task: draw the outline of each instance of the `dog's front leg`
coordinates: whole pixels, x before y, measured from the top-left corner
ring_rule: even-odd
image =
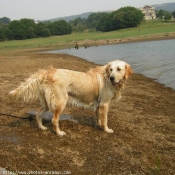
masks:
[[[104,131],[106,131],[108,133],[113,133],[114,131],[113,130],[108,128],[107,123],[107,118],[109,107],[109,102],[101,105],[100,104],[98,111],[96,113],[98,114],[99,120],[98,118],[98,123],[99,125],[104,127]]]

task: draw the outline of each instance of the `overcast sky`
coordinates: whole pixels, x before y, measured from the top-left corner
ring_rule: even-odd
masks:
[[[76,15],[87,12],[92,12],[105,11],[116,10],[120,8],[120,7],[129,6],[133,6],[137,8],[146,5],[151,5],[165,3],[171,2],[174,0],[120,0],[67,0],[0,0],[0,18],[4,17],[8,17],[12,20],[19,20],[22,18],[27,18],[37,20],[46,20],[59,17],[63,17],[67,16]]]

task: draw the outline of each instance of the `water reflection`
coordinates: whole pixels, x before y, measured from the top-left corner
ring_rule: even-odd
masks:
[[[98,127],[97,124],[97,119],[92,117],[86,116],[73,116],[61,114],[60,118],[58,119],[61,120],[67,120],[75,123],[76,124],[81,123],[79,124],[86,125],[96,128],[94,127]],[[45,113],[44,113],[42,118],[49,121],[52,120],[53,114],[52,112],[48,111]],[[33,117],[37,116],[36,115],[36,112],[34,111],[28,111],[27,114]]]
[[[18,144],[20,139],[21,139],[21,136],[17,135],[15,134],[17,133],[10,133],[10,135],[5,135],[0,132],[0,140],[4,140],[14,143]]]
[[[78,119],[77,121],[76,118],[72,117],[74,116],[64,115],[62,114],[59,119],[60,120],[67,120],[71,121],[75,123],[78,123]],[[47,111],[47,112],[43,114],[43,119],[51,121],[49,120],[52,120],[53,114],[53,113],[49,111]],[[34,116],[35,118],[36,114],[36,111],[28,111],[27,114],[31,116]]]

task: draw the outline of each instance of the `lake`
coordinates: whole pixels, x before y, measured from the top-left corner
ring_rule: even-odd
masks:
[[[127,43],[123,44],[107,45],[94,47],[90,47],[86,49],[83,47],[79,48],[78,50],[73,48],[60,50],[48,51],[50,53],[63,53],[76,56],[98,64],[106,64],[107,62],[119,59],[125,61],[131,65],[135,73],[139,73],[151,78],[155,79],[156,81],[174,89],[175,89],[175,39],[170,40],[166,40],[154,41],[143,42]]]

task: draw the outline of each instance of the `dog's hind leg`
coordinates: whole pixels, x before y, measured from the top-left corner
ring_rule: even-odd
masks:
[[[43,114],[47,111],[47,108],[45,107],[41,107],[37,113],[36,115],[36,119],[38,126],[41,130],[45,130],[48,128],[44,126],[43,126],[42,122],[42,118]]]
[[[45,98],[40,97],[39,99],[42,107],[41,107],[37,113],[36,114],[36,119],[38,126],[41,130],[45,130],[48,128],[44,126],[43,127],[42,121],[42,117],[44,113],[48,111],[48,108],[46,103],[44,99]]]
[[[60,100],[60,102],[55,105],[54,115],[52,119],[53,128],[57,135],[62,136],[66,134],[66,133],[60,130],[59,127],[59,120],[60,116],[63,111],[65,107],[67,102],[67,98],[63,99],[65,100]]]

